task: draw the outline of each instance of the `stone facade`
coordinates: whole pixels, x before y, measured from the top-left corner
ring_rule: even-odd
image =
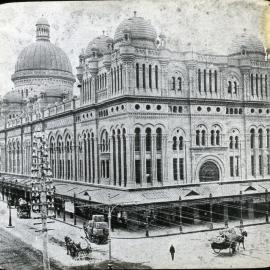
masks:
[[[175,52],[166,48],[166,38],[163,34],[158,37],[155,30],[150,23],[140,17],[134,16],[120,24],[116,31],[114,39],[103,35],[91,41],[85,51],[80,54],[77,70],[77,77],[81,85],[80,98],[60,95],[55,97],[45,94],[53,92],[49,86],[43,85],[43,91],[37,92],[36,97],[24,101],[12,100],[2,102],[0,140],[1,159],[0,166],[1,172],[27,175],[31,175],[31,149],[33,134],[36,130],[46,130],[50,147],[51,166],[55,178],[120,188],[156,187],[211,182],[247,181],[270,178],[270,126],[269,115],[270,107],[269,62],[260,41],[253,37],[251,42],[245,35],[234,41],[229,55],[212,55],[193,52]],[[72,73],[63,78],[59,72],[57,80],[68,82],[67,92],[70,93],[70,86],[74,83]],[[43,80],[50,80],[51,75],[42,73]],[[36,78],[34,73],[27,78],[33,82]],[[14,103],[18,112],[14,115],[13,111]],[[16,85],[21,85],[20,79]]]

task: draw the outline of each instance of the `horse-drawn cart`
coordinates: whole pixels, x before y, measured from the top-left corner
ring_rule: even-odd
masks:
[[[237,243],[238,245],[238,250],[241,242],[245,250],[244,243],[244,237],[248,236],[247,235],[247,232],[243,230],[240,229],[241,233],[240,235],[236,234],[236,232],[234,228],[229,228],[231,229],[225,229],[219,232],[219,236],[218,236],[213,239],[211,239],[211,247],[214,252],[218,254],[222,251],[220,250],[229,249],[229,254],[233,255],[236,251]]]

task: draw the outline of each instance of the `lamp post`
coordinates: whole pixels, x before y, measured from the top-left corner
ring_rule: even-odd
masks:
[[[10,184],[9,184],[8,199],[7,204],[8,202],[9,212],[9,223],[7,227],[8,228],[14,228],[14,226],[12,224],[11,208],[11,195],[10,188]]]

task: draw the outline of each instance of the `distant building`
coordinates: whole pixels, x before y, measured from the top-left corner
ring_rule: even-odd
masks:
[[[108,203],[107,194],[121,194],[110,202],[146,204],[178,202],[180,197],[181,201],[208,198],[239,198],[239,194],[260,195],[270,188],[270,107],[269,62],[263,44],[258,38],[244,34],[233,39],[227,55],[214,55],[185,51],[172,51],[166,48],[166,37],[162,34],[158,36],[154,27],[145,19],[135,15],[123,21],[117,28],[113,38],[103,34],[91,41],[79,57],[77,76],[81,86],[79,98],[72,96],[72,89],[75,81],[69,59],[61,49],[49,42],[50,28],[46,19],[42,18],[36,23],[36,42],[23,49],[18,59],[12,79],[15,88],[4,96],[1,102],[1,128],[0,132],[1,160],[0,167],[2,175],[24,178],[31,175],[31,148],[34,131],[42,130],[47,132],[50,149],[51,166],[55,180],[64,185],[56,191],[72,198],[74,191],[70,192],[68,187],[73,187],[79,198],[84,199],[82,191],[87,190],[93,202]],[[89,186],[101,188],[91,190]]]

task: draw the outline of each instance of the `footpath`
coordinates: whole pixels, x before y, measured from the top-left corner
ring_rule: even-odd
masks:
[[[83,221],[77,218],[77,224],[73,226],[73,220],[66,216],[66,223],[59,219],[53,220],[47,220],[54,223],[48,223],[48,251],[49,257],[59,262],[65,267],[81,266],[90,264],[94,266],[108,260],[108,245],[98,245],[91,243],[92,251],[90,260],[85,260],[77,261],[71,258],[71,256],[66,254],[66,249],[64,241],[64,237],[68,235],[73,240],[77,243],[85,241],[80,238],[85,236],[82,227]],[[113,250],[112,255],[113,260],[129,261],[133,262],[142,263],[153,267],[151,261],[146,261],[151,255],[143,256],[143,247],[139,249],[139,246],[146,245],[153,246],[156,241],[163,242],[166,247],[167,241],[171,241],[175,239],[179,239],[179,226],[167,228],[151,228],[149,231],[149,237],[145,237],[145,230],[130,231],[121,229],[115,229],[112,233],[112,244]],[[42,251],[42,233],[35,230],[41,230],[41,225],[34,225],[34,223],[40,223],[39,219],[18,219],[16,209],[12,208],[12,224],[15,228],[6,228],[9,220],[9,211],[6,202],[0,201],[0,226],[25,242],[31,245],[36,249]],[[209,231],[210,234],[216,234],[215,232],[211,233],[207,224],[200,224],[196,225],[184,226],[182,236],[201,232]],[[244,227],[256,224],[265,224],[265,218],[253,220],[244,220]],[[214,230],[218,230],[224,228],[224,223],[213,223]],[[228,226],[233,227],[239,226],[239,221],[231,221]],[[135,242],[127,240],[129,239],[137,239]],[[125,250],[121,249],[124,245],[127,249]],[[139,245],[136,249],[135,245]]]

